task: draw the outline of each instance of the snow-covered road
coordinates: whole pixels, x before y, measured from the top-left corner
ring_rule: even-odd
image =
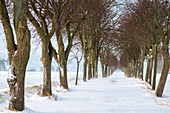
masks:
[[[170,113],[170,106],[166,105],[159,105],[154,101],[157,99],[149,90],[144,88],[146,85],[139,81],[132,78],[128,78],[124,77],[124,73],[120,72],[115,72],[113,75],[107,78],[94,79],[87,82],[86,83],[82,83],[77,86],[72,87],[70,92],[62,93],[64,92],[55,92],[56,88],[53,88],[53,92],[55,96],[56,94],[58,99],[56,102],[54,99],[49,99],[46,97],[40,97],[36,95],[34,95],[30,97],[26,97],[26,110],[22,112],[25,113],[35,113],[39,112],[52,113]],[[170,99],[168,96],[166,99]],[[5,112],[8,113],[7,109]]]

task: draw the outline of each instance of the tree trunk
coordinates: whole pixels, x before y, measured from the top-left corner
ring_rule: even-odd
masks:
[[[95,61],[95,77],[98,78],[98,56],[97,54]]]
[[[27,25],[27,19],[25,15],[25,5],[24,5],[26,1],[24,0],[19,0],[14,2],[14,26],[16,34],[17,44],[17,48],[13,47],[14,44],[13,39],[15,37],[11,37],[9,38],[7,34],[6,37],[7,41],[7,45],[11,46],[10,45],[10,43],[13,42],[13,43],[10,48],[14,48],[11,50],[15,50],[16,48],[15,54],[8,48],[9,56],[12,52],[13,53],[12,58],[10,55],[9,57],[10,65],[9,74],[7,80],[9,87],[9,93],[10,91],[9,98],[9,109],[11,110],[15,110],[20,111],[24,110],[25,105],[24,104],[24,93],[25,75],[27,65],[30,55],[30,32]],[[0,4],[4,6],[5,6],[5,1],[4,4]],[[3,26],[6,27],[8,26]],[[7,13],[7,11],[5,12]],[[9,14],[5,14],[7,15]]]
[[[41,58],[43,66],[43,83],[42,96],[50,96],[52,95],[51,84],[51,69],[52,55],[52,51],[50,49],[50,41],[49,43],[48,38],[44,38],[44,41],[42,41],[42,58]]]
[[[147,68],[145,77],[145,81],[148,82],[148,81],[149,77],[148,79],[149,75],[149,71],[151,60],[151,54],[149,54],[149,56],[147,64]]]
[[[164,64],[160,79],[156,92],[156,94],[158,97],[162,97],[163,92],[165,85],[167,79],[168,73],[170,66],[169,50],[170,33],[169,26],[169,22],[170,12],[168,12],[167,20],[166,25],[166,31],[167,31],[164,35],[164,29],[162,29],[158,20],[158,10],[157,5],[158,7],[157,2],[159,1],[155,0],[155,9],[154,13],[155,11],[154,16],[155,22],[158,28],[159,33],[161,37],[163,45],[162,50],[162,52],[164,60]],[[170,7],[167,9],[170,10]]]
[[[164,64],[160,79],[156,92],[156,96],[161,97],[162,97],[163,92],[167,78],[169,69],[169,64],[170,66],[168,59],[169,61],[169,51],[168,47],[169,43],[165,46],[163,46],[163,50]]]
[[[78,83],[78,79],[79,67],[79,62],[77,60],[77,71],[76,76],[75,85],[79,84]]]
[[[90,62],[88,62],[88,79],[89,81],[91,77],[92,79],[92,67]]]
[[[107,77],[108,65],[106,63],[105,68],[105,75],[103,76]]]
[[[143,80],[144,52],[143,49],[141,49],[141,59],[140,59],[140,67],[139,68],[141,68],[139,69],[139,78]],[[142,48],[142,47],[141,47]]]
[[[83,71],[83,81],[86,81],[86,77],[87,67],[87,50],[85,48],[84,53],[84,58]]]
[[[143,81],[143,69],[144,65],[144,61],[145,60],[141,61],[140,72],[140,77]]]
[[[92,56],[92,77],[95,78],[95,53],[93,51]]]
[[[60,82],[60,86],[64,88],[64,89],[68,89],[67,73],[67,62],[68,58],[66,57],[66,53],[64,47],[63,39],[61,34],[61,30],[60,32],[56,32],[58,47],[58,56],[59,56],[57,61],[59,69],[59,74]]]
[[[63,49],[64,46],[62,46],[61,48],[60,46],[59,53],[59,60],[60,58],[59,63],[59,70],[60,82],[60,86],[61,86],[66,89],[68,89],[67,73],[67,62],[64,51],[64,47]]]
[[[131,63],[129,63],[127,67],[127,73],[128,75],[126,76],[131,77],[131,72],[132,74],[131,69]]]
[[[152,46],[152,51],[151,49],[149,53],[150,55],[150,61],[148,73],[148,82],[151,86],[152,79],[152,75],[153,63],[153,58],[154,46]]]
[[[25,105],[24,104],[24,91],[25,77],[26,67],[29,59],[30,51],[30,33],[27,27],[26,25],[25,28],[18,28],[17,37],[17,52],[14,56],[13,67],[14,65],[14,75],[16,75],[16,84],[14,85],[15,89],[11,89],[9,90],[13,90],[14,94],[15,95],[11,94],[13,95],[10,94],[9,105],[9,109],[14,109],[20,111],[24,110]],[[10,82],[9,78],[7,80],[10,87]]]
[[[92,79],[92,72],[91,59],[91,49],[89,49],[88,62],[88,79],[89,81],[91,77]]]
[[[156,79],[157,69],[158,55],[157,45],[155,45],[155,51],[154,64],[154,73],[153,78],[152,89],[155,90],[156,84]]]
[[[138,61],[136,59],[135,63],[134,72],[135,75],[134,75],[136,79],[137,77],[138,65]]]
[[[59,69],[60,79],[60,87],[61,85],[64,89],[68,89],[68,85],[67,76],[67,64],[65,63],[60,63]]]
[[[9,75],[7,79],[7,81],[9,85],[10,91],[9,89],[10,93],[9,104],[9,109],[11,110],[15,110],[20,111],[24,110],[24,106],[25,108],[24,103],[25,103],[24,100],[24,91],[25,77],[25,73],[17,73],[15,69],[16,68],[11,65],[9,71]]]

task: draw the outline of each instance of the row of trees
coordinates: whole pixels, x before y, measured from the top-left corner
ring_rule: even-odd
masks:
[[[9,85],[10,92],[9,105],[9,109],[14,110],[20,111],[24,110],[24,94],[25,74],[30,55],[31,38],[37,33],[40,39],[42,47],[42,55],[41,59],[43,66],[43,81],[42,96],[48,96],[52,95],[51,84],[51,67],[52,57],[58,63],[60,80],[60,84],[63,88],[68,89],[67,72],[67,66],[68,58],[72,49],[73,45],[79,45],[83,53],[83,57],[84,61],[83,81],[89,80],[92,78],[98,78],[98,63],[99,57],[102,65],[103,77],[110,75],[114,70],[118,61],[116,56],[112,53],[113,47],[113,38],[115,35],[114,31],[114,27],[116,23],[116,19],[118,14],[118,3],[114,0],[13,0],[0,0],[0,19],[2,23],[4,30],[7,45],[9,61],[10,66],[9,73],[7,80]],[[52,42],[57,44],[57,48],[53,46],[51,40],[52,36],[56,38],[56,42]],[[77,59],[77,63],[79,66],[80,59]],[[78,80],[78,72],[77,74],[76,80]],[[88,74],[86,73],[88,70]],[[66,39],[67,41],[63,40]]]
[[[125,72],[127,76],[132,77],[143,79],[151,85],[153,90],[157,89],[155,93],[157,97],[161,97],[162,96],[166,81],[170,67],[169,47],[170,37],[170,2],[166,0],[137,0],[137,2],[133,3],[127,3],[123,15],[120,20],[119,30],[118,30],[120,38],[116,39],[119,44],[120,45],[116,47],[121,51],[120,63],[122,66],[123,71]],[[160,47],[161,51],[163,57],[164,63],[160,79],[157,88],[156,87],[157,64],[158,60],[158,51]],[[147,68],[145,78],[143,73],[144,67],[144,63],[145,59],[147,62]]]

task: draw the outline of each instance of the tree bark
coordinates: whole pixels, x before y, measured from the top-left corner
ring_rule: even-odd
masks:
[[[141,54],[140,65],[139,69],[140,67],[139,72],[139,78],[143,80],[143,72],[144,60],[144,51],[142,47],[141,48]]]
[[[66,89],[68,89],[67,73],[67,60],[64,49],[64,43],[63,43],[61,34],[58,34],[57,37],[57,39],[59,47],[58,51],[59,57],[58,63],[59,67],[60,82],[60,86],[61,86]]]
[[[92,79],[92,69],[91,62],[92,56],[91,55],[92,51],[91,53],[91,48],[90,46],[88,53],[89,53],[88,58],[88,79],[89,81],[91,77]],[[91,45],[91,44],[90,43],[90,45]]]
[[[152,55],[151,57],[151,50],[149,53],[149,56],[147,64],[147,68],[145,77],[145,81],[148,82],[149,80],[149,74],[150,70],[149,72],[150,68],[151,59]]]
[[[64,89],[68,89],[68,85],[67,76],[67,64],[65,63],[63,63],[63,60],[59,67],[60,79],[60,87],[61,85]]]
[[[170,64],[169,63],[169,48],[168,50],[169,41],[168,44],[165,46],[163,46],[163,50],[164,64],[160,79],[156,92],[156,96],[161,97],[162,97],[162,96],[164,89],[168,74]]]
[[[50,40],[49,42],[48,38],[44,38],[44,41],[42,41],[42,58],[41,58],[43,66],[43,83],[42,96],[50,96],[52,95],[51,84],[51,70],[52,54],[52,50],[50,48]]]
[[[87,67],[87,49],[84,49],[84,53],[83,51],[84,55],[84,59],[83,70],[83,81],[86,81],[86,77]]]
[[[152,89],[155,90],[156,84],[156,80],[157,68],[158,56],[158,52],[157,43],[155,46],[155,51],[154,64],[154,73],[153,78]]]
[[[93,50],[92,57],[92,77],[95,78],[95,54]]]
[[[91,77],[92,79],[92,68],[90,60],[88,63],[88,79],[89,81]]]
[[[79,62],[77,60],[77,71],[76,76],[75,85],[79,84],[78,83],[78,79],[79,67]]]

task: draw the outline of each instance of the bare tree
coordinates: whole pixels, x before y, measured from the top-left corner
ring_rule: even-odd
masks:
[[[0,19],[2,22],[5,33],[6,40],[7,44],[8,54],[10,66],[9,73],[7,80],[7,81],[9,85],[10,92],[9,105],[9,109],[11,110],[15,110],[20,111],[24,110],[24,93],[25,75],[26,69],[29,58],[30,52],[30,32],[27,25],[27,19],[26,14],[25,16],[26,11],[25,9],[27,0],[18,0],[13,2],[14,25],[15,33],[14,32],[12,29],[12,25],[9,18],[5,0],[1,0],[0,3]],[[14,39],[14,34],[16,34],[17,44],[18,45],[15,44]]]
[[[79,65],[82,59],[82,55],[83,55],[80,44],[79,43],[75,43],[73,46],[73,47],[71,51],[71,52],[73,55],[72,54],[72,59],[70,61],[74,59],[76,59],[77,65],[76,77],[75,81],[75,85],[79,84],[78,83],[79,67]]]
[[[159,34],[161,38],[163,46],[162,49],[162,53],[164,61],[163,71],[162,69],[162,71],[160,80],[156,91],[156,95],[159,97],[162,97],[163,92],[167,78],[170,67],[170,63],[169,50],[170,34],[170,28],[169,24],[170,26],[169,20],[170,22],[170,9],[169,2],[167,1],[157,2],[159,1],[155,0],[155,8],[154,15],[155,23],[158,28]],[[163,12],[167,15],[163,18],[165,24],[161,23],[159,16],[160,16],[162,11]],[[162,9],[158,11],[159,7],[157,6],[161,5],[165,8],[160,8]]]
[[[55,2],[50,0],[29,0],[28,3],[27,10],[26,14],[29,20],[35,28],[41,40],[42,44],[42,55],[41,59],[43,66],[43,84],[42,95],[45,96],[49,96],[52,94],[51,85],[51,67],[52,57],[55,52],[50,41],[50,40],[56,31],[56,26],[55,19],[57,18],[55,14]]]

